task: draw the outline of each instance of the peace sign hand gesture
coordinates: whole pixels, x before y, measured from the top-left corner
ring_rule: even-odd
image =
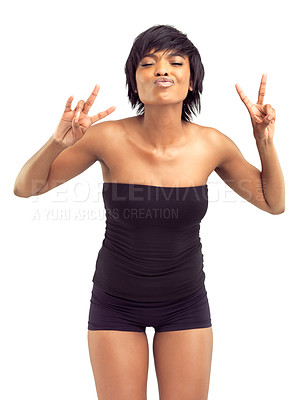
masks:
[[[263,103],[265,92],[266,86],[267,74],[263,74],[262,77],[259,90],[258,100],[256,104],[252,103],[247,97],[241,88],[237,83],[235,86],[237,91],[241,99],[244,103],[248,110],[250,114],[253,130],[254,136],[256,140],[272,140],[274,135],[275,127],[275,122],[276,116],[274,108],[269,104],[264,105]]]
[[[68,147],[72,145],[82,138],[87,129],[94,123],[104,118],[113,112],[116,108],[115,106],[111,107],[106,110],[99,113],[93,116],[88,116],[88,113],[95,100],[100,88],[99,84],[96,84],[91,94],[86,101],[80,100],[74,110],[71,109],[71,105],[73,100],[73,96],[69,97],[66,103],[64,112],[60,121],[53,136],[55,140],[65,147]]]

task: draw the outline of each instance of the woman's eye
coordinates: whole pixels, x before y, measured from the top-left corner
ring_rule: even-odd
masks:
[[[173,65],[184,65],[181,63],[170,63]],[[143,66],[154,65],[152,64],[148,64],[150,63],[146,64],[141,64],[142,68]]]

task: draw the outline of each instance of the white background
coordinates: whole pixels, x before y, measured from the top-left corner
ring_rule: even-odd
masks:
[[[299,181],[297,156],[299,152],[299,25],[296,1],[250,1],[131,2],[69,1],[47,3],[29,0],[6,3],[1,18],[2,57],[1,70],[1,164],[2,238],[0,287],[1,313],[1,378],[0,397],[5,400],[20,399],[97,399],[88,353],[87,324],[95,261],[104,236],[104,208],[101,193],[103,179],[99,162],[63,185],[39,197],[19,198],[13,194],[14,181],[23,164],[45,144],[56,128],[68,97],[74,95],[73,107],[81,99],[86,99],[96,83],[100,83],[100,92],[91,110],[93,115],[113,105],[118,108],[106,120],[114,120],[136,115],[128,102],[124,67],[135,36],[156,24],[169,24],[184,32],[199,50],[205,69],[204,88],[201,114],[192,120],[198,124],[217,128],[233,140],[248,161],[260,169],[261,165],[248,112],[237,93],[234,84],[239,83],[251,101],[256,102],[260,80],[264,72],[268,73],[265,101],[275,108],[277,116],[274,142],[284,175],[286,187],[286,211],[279,215],[271,215],[255,207],[234,192],[213,172],[208,180],[210,203],[201,227],[207,289],[212,318],[214,341],[209,400],[299,400],[299,326]],[[148,399],[159,400],[152,351],[153,327],[147,327],[150,354],[148,385]]]

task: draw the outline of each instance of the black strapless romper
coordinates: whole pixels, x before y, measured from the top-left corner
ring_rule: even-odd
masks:
[[[146,326],[151,326],[157,331],[167,331],[211,327],[211,319],[209,305],[204,280],[202,245],[199,234],[201,220],[205,216],[208,205],[208,185],[184,187],[166,187],[124,183],[104,182],[102,191],[106,214],[106,224],[105,237],[99,251],[94,275],[88,325],[88,330],[119,330],[145,332]]]

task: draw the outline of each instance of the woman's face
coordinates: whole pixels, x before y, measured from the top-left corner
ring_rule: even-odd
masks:
[[[176,53],[173,49],[164,54],[164,51],[157,52],[153,54],[154,50],[151,50],[148,54],[142,58],[137,67],[136,72],[136,76],[137,90],[140,101],[145,104],[164,104],[177,103],[182,101],[186,98],[189,89],[192,90],[192,84],[190,81],[190,66],[188,56],[175,55]],[[160,86],[154,83],[155,80],[161,77],[167,77],[172,79],[173,83],[169,86]]]

